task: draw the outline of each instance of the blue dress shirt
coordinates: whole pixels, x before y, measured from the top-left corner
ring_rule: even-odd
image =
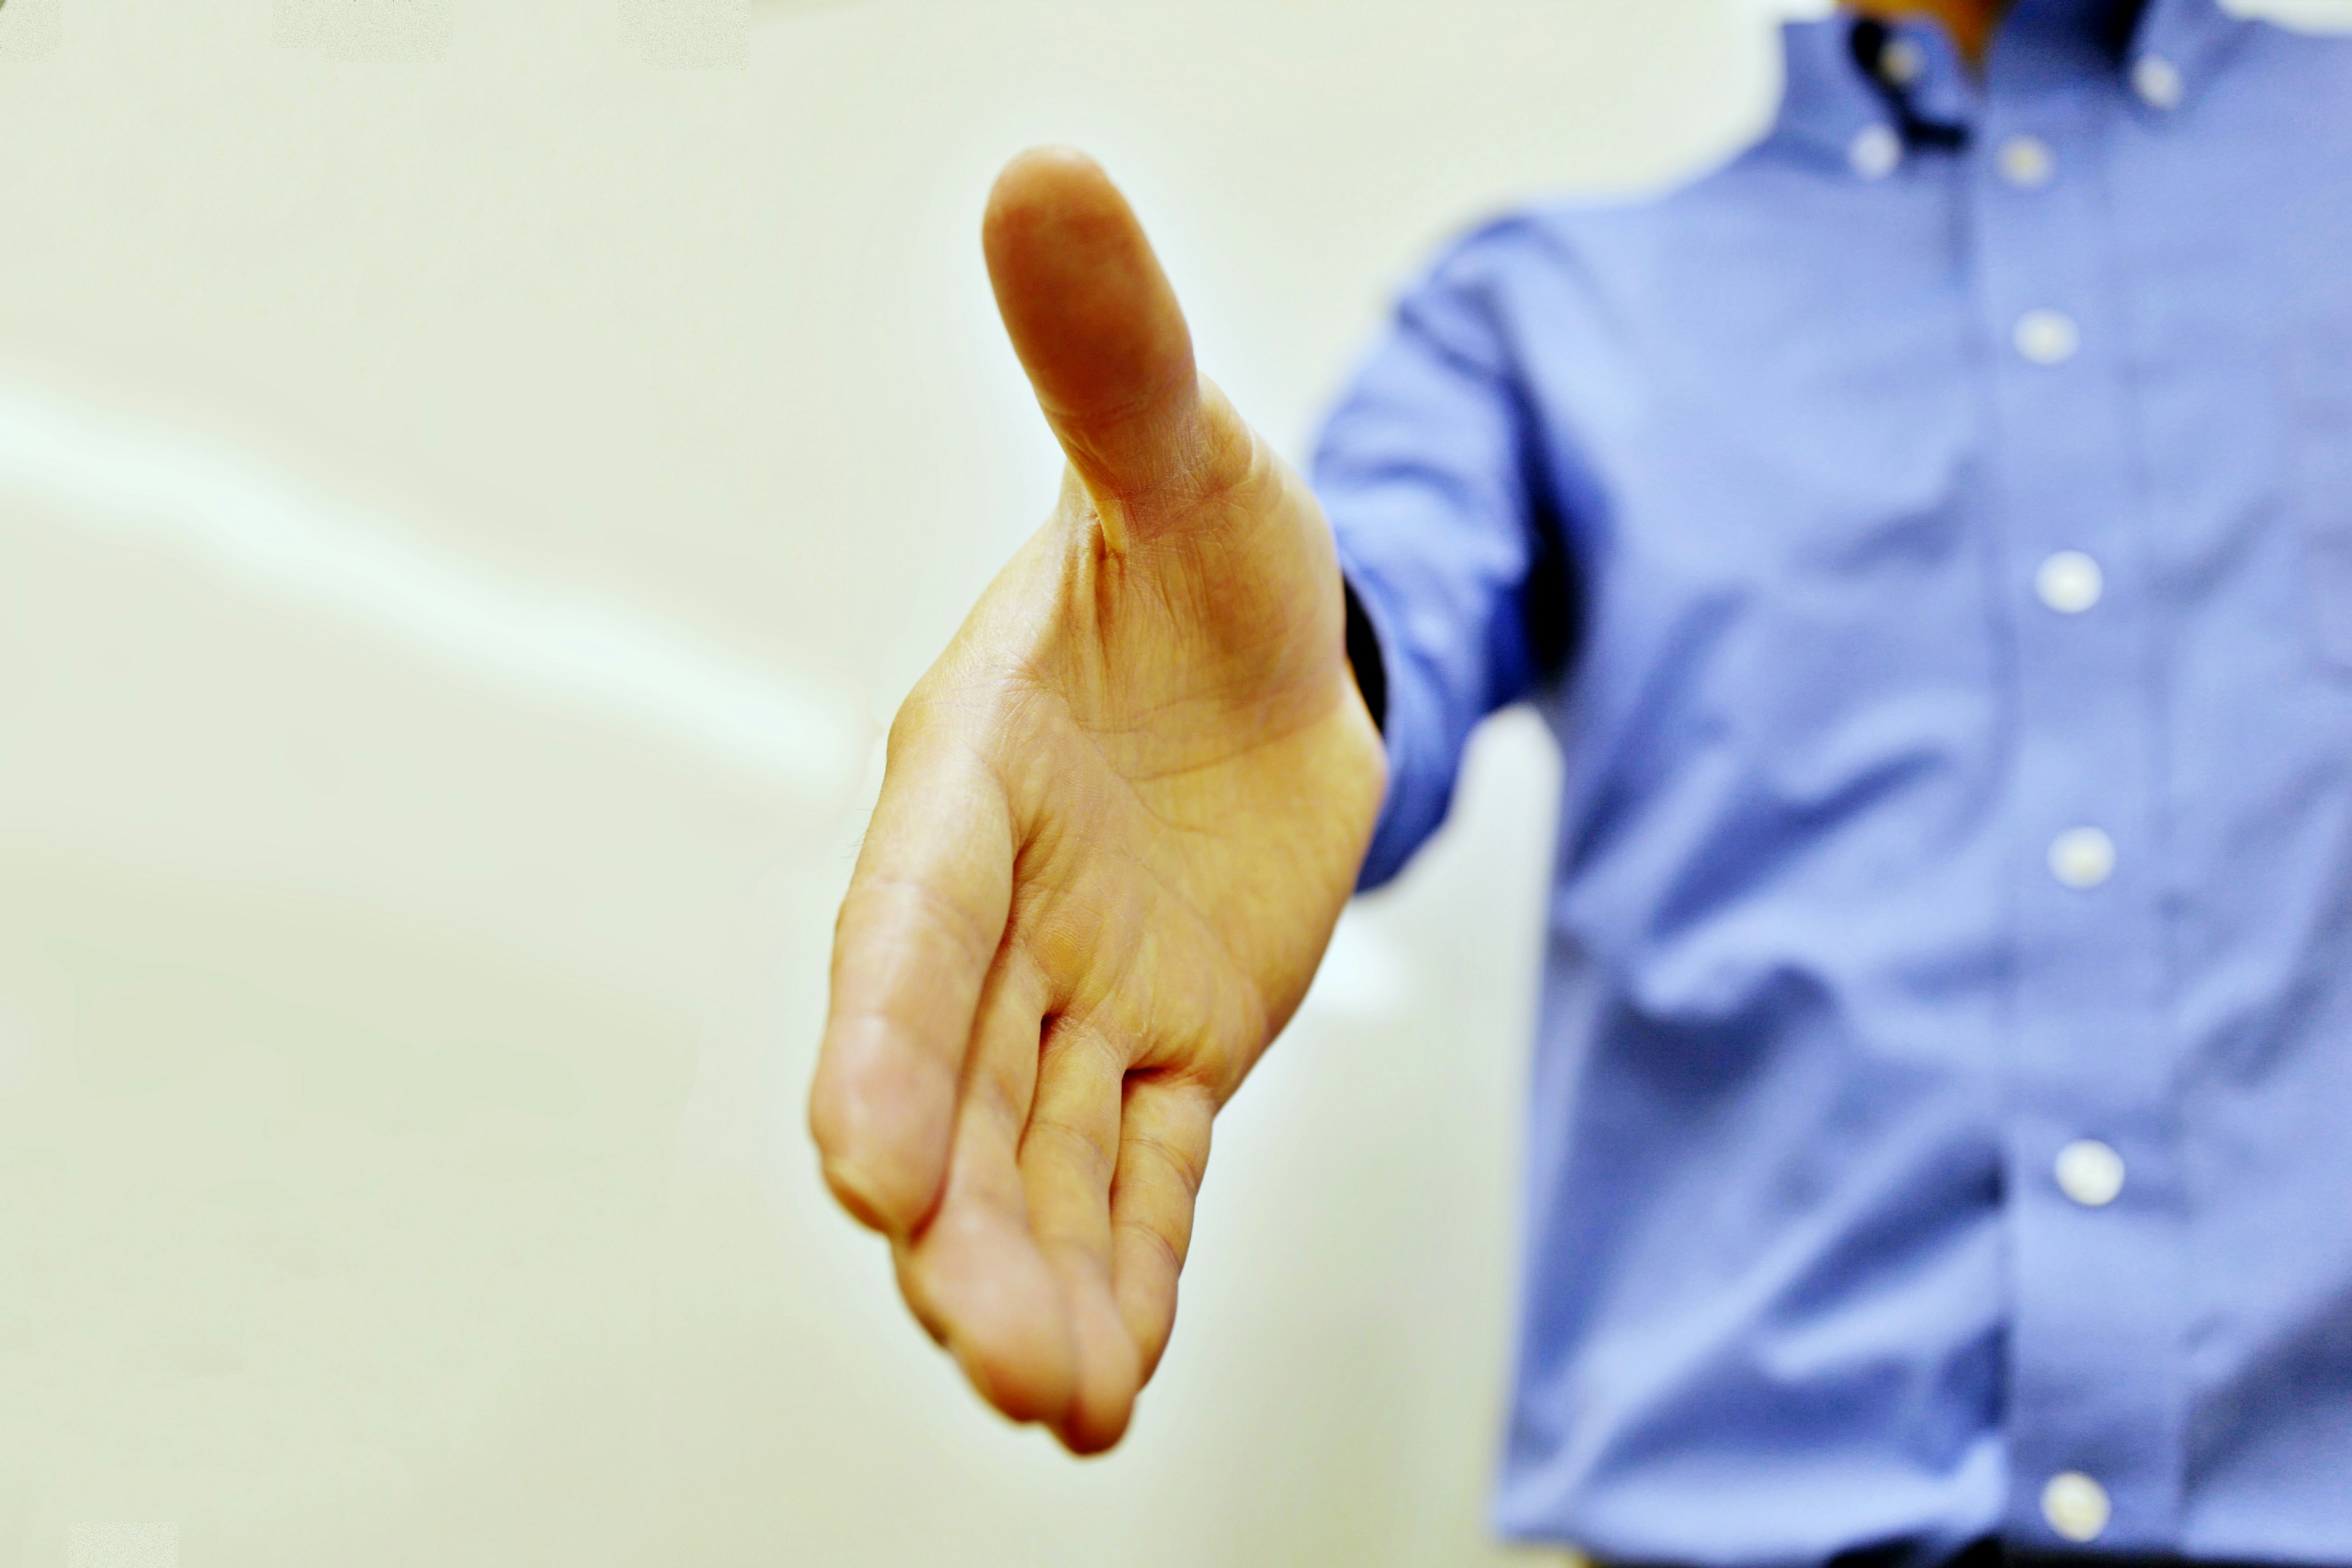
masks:
[[[1540,205],[1470,235],[1412,289],[1331,421],[1314,470],[1384,667],[1391,783],[1363,884],[1390,879],[1444,816],[1467,733],[1501,704],[1539,704],[1567,758],[1532,1106],[1519,1363],[1496,1511],[1504,1531],[1634,1562],[1796,1565],[1867,1548],[1925,1563],[1991,1532],[2024,1547],[2352,1563],[2352,45],[2226,16],[2211,0],[2154,0],[2142,16],[2088,0],[2020,0],[1979,79],[1936,30],[1822,19],[1789,27],[1786,103],[1763,142],[1685,189],[1636,205]]]

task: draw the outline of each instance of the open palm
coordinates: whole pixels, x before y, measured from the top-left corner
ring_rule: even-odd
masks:
[[[881,798],[840,918],[830,1016],[811,1111],[828,1180],[846,1207],[891,1238],[904,1296],[985,1397],[1010,1416],[1044,1423],[1081,1453],[1115,1444],[1168,1339],[1213,1117],[1300,1002],[1356,876],[1385,782],[1381,746],[1345,658],[1343,593],[1329,529],[1309,491],[1198,374],[1182,314],[1131,212],[1098,168],[1076,153],[1038,151],[1015,161],[997,183],[986,222],[987,256],[1005,324],[1070,465],[1058,508],[995,582],[896,720]]]

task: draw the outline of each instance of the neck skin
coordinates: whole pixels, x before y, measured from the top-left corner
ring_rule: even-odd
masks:
[[[1958,48],[1972,65],[1980,65],[2008,0],[1847,0],[1849,8],[1890,20],[1927,17],[1942,23]]]

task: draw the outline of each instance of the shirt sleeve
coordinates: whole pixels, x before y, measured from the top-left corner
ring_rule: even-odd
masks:
[[[1494,300],[1459,256],[1409,294],[1326,426],[1313,466],[1313,484],[1333,524],[1349,587],[1378,646],[1357,653],[1358,668],[1384,689],[1382,721],[1391,784],[1358,886],[1367,890],[1392,879],[1446,817],[1468,734],[1483,716],[1522,697],[1559,662],[1571,606],[1557,529],[1537,473],[1528,405]]]

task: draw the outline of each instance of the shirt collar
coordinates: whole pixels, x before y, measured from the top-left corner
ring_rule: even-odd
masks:
[[[1997,74],[2018,73],[2039,83],[2084,82],[2101,73],[2131,85],[2144,77],[2173,89],[2174,108],[2190,101],[2224,62],[2231,45],[2253,23],[2225,12],[2216,0],[2016,0],[1995,44]],[[1855,59],[1853,39],[1858,16],[1843,11],[1824,19],[1789,22],[1785,26],[1786,87],[1774,134],[1845,162],[1866,140],[1897,131],[1897,116],[1884,83],[1871,79]],[[1967,124],[1979,112],[1982,92],[1939,26],[1915,20],[1887,26],[1888,36],[1919,72],[1908,89],[1915,108],[1928,120]]]
[[[2221,68],[2231,47],[2255,25],[2252,19],[2225,13],[2217,0],[2154,0],[2129,42],[2128,60],[2135,62],[2150,58],[2162,59],[2179,71],[2187,97],[2192,97]]]

